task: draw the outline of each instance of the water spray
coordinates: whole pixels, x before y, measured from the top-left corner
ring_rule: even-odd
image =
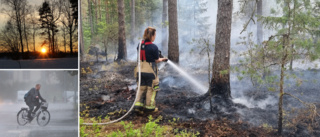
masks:
[[[187,79],[194,85],[199,89],[201,90],[201,94],[205,94],[206,93],[208,88],[197,81],[191,76],[178,66],[168,59],[166,58],[164,61],[166,62],[179,72],[179,73]],[[161,53],[160,49],[159,51],[159,57],[161,58],[165,58]]]
[[[205,94],[207,92],[208,88],[197,81],[191,76],[178,66],[174,63],[172,61],[169,60],[166,62],[170,65],[176,70],[184,77],[188,80],[195,86],[199,89],[201,90],[201,93],[199,94]]]

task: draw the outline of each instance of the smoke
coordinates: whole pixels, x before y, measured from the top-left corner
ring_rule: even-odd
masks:
[[[214,44],[215,40],[215,35],[217,12],[218,6],[216,1],[202,0],[198,1],[186,0],[178,1],[178,26],[180,54],[180,67],[192,74],[198,74],[197,79],[204,83],[208,83],[207,68],[208,70],[208,60],[205,52],[199,53],[204,48],[192,40],[197,40],[200,38],[205,38],[210,40],[210,44]],[[236,43],[242,41],[239,37],[247,37],[250,32],[254,33],[252,39],[256,44],[257,28],[257,17],[254,17],[255,23],[251,21],[245,31],[241,34],[239,33],[243,30],[243,26],[249,19],[250,14],[242,15],[236,14],[240,9],[240,5],[239,0],[235,0],[233,3],[233,15],[231,33],[231,50],[236,51],[239,53],[246,51],[248,48],[244,45],[239,45]],[[134,61],[137,59],[137,45],[143,34],[144,29],[149,26],[154,26],[157,30],[157,36],[154,43],[162,50],[161,43],[163,39],[161,32],[162,10],[162,2],[155,4],[156,9],[152,14],[152,20],[141,25],[135,39],[136,43],[128,45],[128,59]],[[268,97],[263,101],[259,102],[262,104],[254,103],[249,104],[254,100],[248,98],[244,98],[243,92],[253,88],[249,78],[243,80],[246,86],[240,85],[237,78],[237,74],[232,73],[231,76],[231,82],[232,96],[236,97],[235,102],[244,102],[244,104],[248,104],[248,107],[256,106],[259,107],[264,108],[268,102],[272,101],[273,97]],[[282,12],[280,6],[276,4],[275,0],[270,1],[263,1],[262,15],[267,16],[271,15],[271,8],[279,12],[277,16],[281,16]],[[305,61],[300,60],[298,61],[294,61],[293,66],[294,69],[317,69],[319,62],[310,63]],[[274,30],[268,30],[267,28],[263,28],[263,40],[267,40],[268,37],[276,33]],[[231,58],[230,62],[232,66],[238,64],[240,57],[232,52],[231,53]],[[210,56],[211,66],[213,61],[214,52],[214,48],[211,48]],[[254,4],[248,6],[250,10],[248,12],[253,9]],[[172,79],[170,81],[179,85],[179,82],[173,82]],[[166,66],[163,65],[159,68],[166,67]],[[277,102],[274,99],[273,102]],[[169,78],[164,80],[169,80]]]
[[[216,23],[218,4],[217,6],[217,1],[201,0],[197,1],[189,0],[184,0],[182,1],[178,1],[177,9],[178,13],[178,25],[179,41],[180,63],[183,67],[204,68],[208,66],[208,61],[207,56],[205,59],[206,54],[205,52],[199,53],[204,47],[203,45],[196,43],[202,38],[209,40],[212,46],[215,42],[215,37]],[[158,47],[162,51],[162,42],[164,38],[162,36],[162,2],[160,2],[155,5],[155,10],[150,14],[152,15],[151,20],[146,22],[138,27],[136,34],[134,39],[135,43],[130,43],[130,39],[127,38],[127,44],[128,60],[135,61],[137,58],[137,51],[136,49],[140,39],[142,39],[143,31],[149,26],[155,27],[157,30],[157,36],[154,42]],[[240,5],[238,0],[233,2],[233,14],[231,38],[231,49],[235,51],[242,52],[247,50],[246,46],[241,46],[236,43],[241,41],[240,38],[241,37],[247,36],[250,32],[254,33],[252,39],[256,42],[256,24],[252,22],[248,25],[247,29],[241,35],[240,33],[242,30],[244,25],[249,19],[248,15],[239,15],[235,14],[240,10]],[[270,11],[271,7],[277,9],[277,4],[276,6],[275,1],[271,2],[263,1],[263,15],[270,15]],[[270,31],[266,29],[263,29],[264,36],[263,37],[264,40],[268,39],[269,36],[275,33],[274,31]],[[236,54],[231,53],[231,64],[237,64],[239,60]],[[210,57],[212,62],[214,53],[214,49],[215,48],[211,47]],[[257,21],[256,17],[253,18]],[[192,55],[192,58],[189,56]]]

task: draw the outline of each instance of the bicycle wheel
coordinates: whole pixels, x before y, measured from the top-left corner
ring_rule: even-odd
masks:
[[[37,122],[39,126],[45,126],[49,123],[50,119],[50,113],[46,110],[44,110],[38,114],[37,118]]]
[[[18,112],[17,117],[17,121],[19,125],[23,126],[27,124],[28,122],[27,116],[28,114],[28,110],[26,109],[22,109]]]

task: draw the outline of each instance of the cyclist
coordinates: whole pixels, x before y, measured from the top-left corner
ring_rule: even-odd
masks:
[[[27,94],[26,101],[27,106],[28,104],[29,110],[28,115],[28,119],[31,120],[32,118],[31,113],[34,114],[36,113],[34,112],[37,112],[41,105],[40,101],[39,103],[39,98],[42,102],[46,102],[46,100],[42,98],[42,97],[39,91],[41,87],[41,85],[37,83],[35,87],[30,89]],[[34,107],[36,106],[36,108],[34,111]]]

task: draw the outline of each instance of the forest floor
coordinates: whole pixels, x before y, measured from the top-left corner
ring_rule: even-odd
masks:
[[[209,99],[199,95],[195,92],[191,85],[178,74],[168,73],[163,70],[160,71],[160,90],[156,98],[158,111],[153,113],[141,114],[130,113],[122,122],[112,124],[104,126],[89,126],[81,125],[80,136],[94,136],[135,135],[139,134],[148,135],[175,136],[192,136],[194,135],[201,136],[277,136],[277,94],[273,92],[257,91],[249,87],[243,88],[250,83],[236,82],[231,82],[232,92],[232,101],[229,107],[219,109],[224,111],[211,112]],[[81,62],[80,90],[80,114],[81,118],[80,123],[96,122],[104,122],[116,119],[124,115],[131,106],[135,98],[136,82],[133,76],[133,72],[136,62],[105,63],[107,62],[91,62],[85,63]],[[315,136],[319,135],[319,119],[312,116],[307,109],[304,109],[303,105],[297,105],[299,102],[289,98],[284,98],[285,113],[286,115],[283,136],[290,136],[294,135],[303,136]],[[319,102],[317,98],[320,97],[318,90],[320,85],[315,82],[315,86],[303,85],[298,88],[294,87],[292,94],[301,94],[299,88],[306,89],[304,93],[310,95],[302,98],[312,102]],[[200,73],[193,71],[202,78],[206,77],[206,73]],[[320,75],[316,72],[307,72],[314,76]],[[240,94],[240,86],[243,90]],[[320,106],[316,104],[318,109]],[[294,110],[292,106],[296,107]]]

